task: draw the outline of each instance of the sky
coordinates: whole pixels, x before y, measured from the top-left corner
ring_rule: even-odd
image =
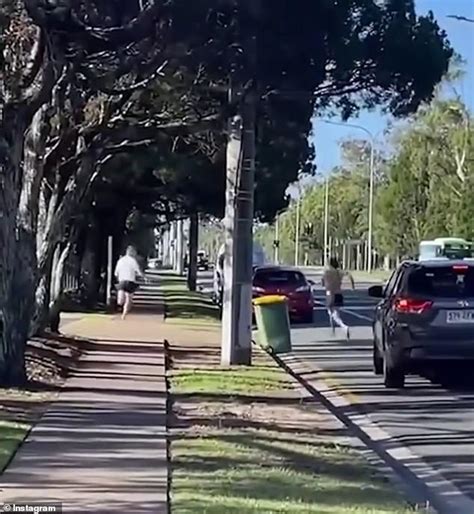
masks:
[[[466,104],[474,111],[474,24],[449,18],[448,15],[461,15],[474,20],[474,0],[416,0],[416,6],[418,14],[424,14],[432,10],[439,24],[446,32],[454,50],[462,56],[466,62],[466,75],[457,88]],[[314,141],[316,148],[316,161],[318,168],[318,174],[324,174],[340,163],[340,141],[347,138],[363,138],[368,136],[362,130],[344,126],[329,125],[315,120],[314,127]],[[381,137],[389,119],[377,112],[362,112],[358,118],[351,119],[348,123],[359,125],[370,131],[376,140]],[[339,122],[338,118],[333,118],[332,121]]]

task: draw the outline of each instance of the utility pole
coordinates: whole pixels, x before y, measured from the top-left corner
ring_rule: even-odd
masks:
[[[368,234],[366,267],[367,272],[371,272],[373,267],[373,218],[375,171],[375,152],[376,136],[366,128],[360,125],[348,123],[338,122],[330,120],[320,119],[319,121],[326,124],[339,126],[353,128],[363,131],[368,135],[368,143],[370,144],[369,183],[368,227]]]
[[[242,149],[242,120],[240,116],[235,116],[229,121],[226,163],[227,168],[226,187],[226,207],[224,223],[225,231],[225,254],[223,274],[223,301],[221,361],[223,365],[231,365],[235,359],[235,349],[237,339],[238,311],[238,303],[236,281],[236,246],[238,242],[234,235],[237,229],[236,211],[239,169],[241,165]],[[231,89],[230,96],[231,101],[233,93]]]
[[[279,213],[276,217],[275,221],[274,252],[274,261],[275,265],[279,265],[279,248],[280,244],[279,223]]]
[[[184,273],[184,223],[182,219],[177,221],[176,251],[176,270],[181,277]]]
[[[190,291],[196,291],[197,287],[197,281],[198,265],[197,260],[199,240],[199,217],[197,211],[191,214],[190,219],[188,253],[189,257],[188,262],[188,287]]]
[[[177,234],[176,227],[176,221],[172,221],[170,225],[169,239],[170,245],[169,255],[170,257],[170,266],[173,271],[176,271],[176,238]]]
[[[170,251],[171,247],[170,228],[171,227],[167,226],[163,234],[163,267],[167,267],[171,265]]]
[[[373,138],[371,139],[370,160],[370,167],[369,190],[369,201],[368,224],[368,235],[367,258],[367,271],[371,274],[373,267],[373,215],[374,193],[374,182],[375,148],[374,149],[375,144]]]
[[[324,266],[328,266],[329,248],[329,179],[330,178],[326,177],[325,184],[325,204],[324,227],[324,255],[323,262]]]
[[[107,307],[111,307],[112,303],[112,296],[113,274],[113,236],[109,235],[107,241],[107,272],[106,295],[106,303]]]
[[[299,267],[299,262],[300,240],[300,221],[301,195],[301,191],[300,189],[299,194],[297,201],[296,210],[296,216],[295,239],[295,255],[294,259],[295,267]]]
[[[247,0],[244,4],[248,18],[249,35],[244,42],[244,52],[247,64],[247,72],[243,80],[238,80],[238,87],[235,88],[235,80],[231,79],[229,97],[230,103],[239,102],[241,114],[233,117],[229,124],[229,136],[227,148],[227,184],[226,195],[225,246],[223,324],[221,361],[223,365],[251,363],[252,345],[252,288],[254,193],[256,147],[255,134],[257,95],[256,75],[257,63],[257,23],[259,12],[259,0]],[[247,85],[244,92],[243,84]]]

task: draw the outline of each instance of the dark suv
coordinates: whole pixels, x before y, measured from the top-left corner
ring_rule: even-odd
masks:
[[[386,286],[372,286],[369,290],[369,296],[382,299],[376,309],[373,331],[374,338],[373,353],[374,369],[376,374],[383,375],[385,385],[390,388],[400,388],[404,386],[406,374],[440,366],[442,371],[446,371],[450,363],[466,360],[474,360],[474,260],[458,260],[452,261],[440,259],[431,261],[405,262],[393,273]]]

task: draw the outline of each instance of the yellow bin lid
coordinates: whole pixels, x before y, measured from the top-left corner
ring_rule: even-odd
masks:
[[[285,303],[287,302],[287,297],[278,295],[269,295],[265,296],[259,297],[253,300],[253,304],[256,306],[267,305]]]

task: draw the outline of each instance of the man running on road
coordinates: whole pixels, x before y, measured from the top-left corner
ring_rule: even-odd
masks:
[[[137,260],[137,254],[135,248],[130,245],[125,252],[127,253],[118,260],[115,271],[115,275],[118,281],[117,291],[118,289],[117,301],[118,305],[123,306],[122,319],[123,321],[129,313],[133,305],[133,296],[138,288],[138,277],[144,277]]]
[[[348,272],[341,270],[337,258],[331,258],[328,266],[324,271],[322,282],[323,287],[326,289],[326,303],[333,335],[335,332],[335,324],[344,330],[346,334],[346,338],[350,340],[350,328],[341,320],[340,309],[344,304],[344,300],[342,292],[342,284],[344,277],[348,277],[354,290],[355,288],[355,284],[352,275]]]

